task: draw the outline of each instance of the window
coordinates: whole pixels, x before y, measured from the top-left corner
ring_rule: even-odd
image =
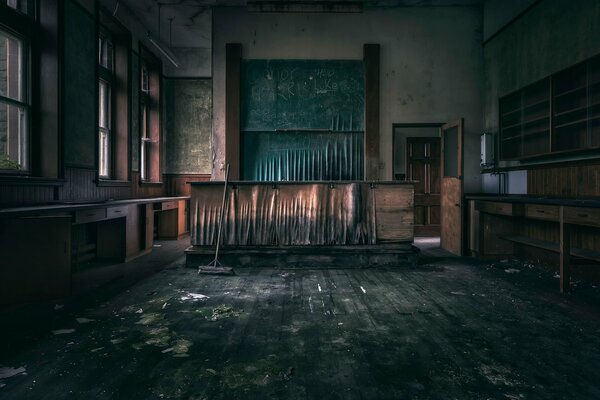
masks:
[[[144,48],[141,51],[140,82],[140,178],[142,182],[151,183],[156,183],[161,181],[160,165],[160,61]]]
[[[113,75],[113,48],[112,41],[106,36],[101,35],[99,38],[99,85],[98,89],[99,97],[98,123],[99,145],[99,177],[106,179],[111,178],[111,153],[112,137],[111,139],[112,123],[111,109],[112,107],[112,84],[114,80]]]
[[[6,2],[7,6],[16,10],[22,13],[26,13],[26,14],[30,13],[30,8],[28,8],[32,5],[33,1],[33,0],[27,1],[29,0],[6,0]]]
[[[98,61],[98,102],[97,106],[98,142],[98,184],[110,186],[128,185],[130,180],[130,146],[129,142],[130,130],[130,70],[131,36],[128,30],[117,21],[108,11],[101,9],[99,13]]]
[[[28,44],[25,37],[0,24],[0,170],[13,172],[18,171],[30,171],[30,135],[29,130],[31,109],[29,95],[29,83]],[[11,6],[10,0],[7,5]]]

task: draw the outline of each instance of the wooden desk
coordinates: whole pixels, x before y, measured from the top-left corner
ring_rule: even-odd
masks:
[[[134,199],[95,203],[67,204],[52,204],[41,206],[0,209],[0,304],[13,304],[27,301],[66,297],[71,294],[71,276],[76,265],[94,258],[125,262],[151,251],[153,244],[153,231],[155,216],[155,208],[168,210],[159,214],[159,227],[162,223],[166,232],[176,232],[171,236],[175,239],[184,235],[187,224],[185,220],[188,197],[164,197],[160,198]],[[169,233],[159,238],[170,238]]]
[[[572,256],[600,262],[600,231],[593,228],[600,228],[600,201],[590,200],[575,200],[555,198],[539,198],[523,196],[468,196],[470,221],[469,236],[469,249],[473,255],[482,257],[489,256],[503,257],[516,255],[515,245],[527,246],[559,254],[560,276],[560,289],[562,293],[569,290],[570,282],[570,262]],[[588,227],[583,235],[588,239],[578,241],[580,245],[573,245],[573,239],[580,226]]]

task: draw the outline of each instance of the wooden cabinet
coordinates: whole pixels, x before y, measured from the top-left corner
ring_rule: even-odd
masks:
[[[167,204],[163,203],[161,206],[161,211],[157,214],[158,222],[158,239],[178,239],[185,235],[189,232],[189,212],[188,208],[189,202],[188,200],[179,200],[177,201],[172,201]]]
[[[500,160],[523,160],[536,157],[567,153],[586,151],[600,148],[600,56],[596,56],[499,99],[500,119],[500,135],[499,140]]]
[[[571,256],[592,260],[600,261],[600,231],[596,232],[592,227],[600,227],[600,208],[588,207],[580,207],[568,201],[556,204],[542,204],[505,201],[479,200],[469,199],[469,226],[470,236],[469,248],[474,256],[512,256],[521,248],[535,248],[559,254],[561,292],[569,291],[570,261]],[[593,238],[592,244],[579,240],[577,231],[585,229],[585,234]],[[514,218],[519,216],[524,218]]]
[[[518,159],[550,153],[550,79],[546,78],[500,100],[500,158],[506,160]]]
[[[9,218],[0,218],[0,252],[1,256],[0,281],[0,304],[13,304],[28,301],[68,297],[71,292],[71,215],[57,216]]]

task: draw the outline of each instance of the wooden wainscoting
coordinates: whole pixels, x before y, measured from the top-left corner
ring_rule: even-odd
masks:
[[[528,194],[534,195],[563,197],[574,198],[581,197],[600,196],[600,164],[582,164],[584,165],[560,166],[547,168],[531,169],[528,172]]]

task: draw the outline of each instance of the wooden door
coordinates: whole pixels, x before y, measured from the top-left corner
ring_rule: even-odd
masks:
[[[440,236],[440,137],[409,137],[407,140],[407,179],[417,181],[414,187],[414,236]]]
[[[464,126],[463,119],[443,125],[441,129],[441,229],[440,241],[442,248],[456,255],[461,255],[463,247],[463,206],[462,202],[463,196],[463,136]]]

